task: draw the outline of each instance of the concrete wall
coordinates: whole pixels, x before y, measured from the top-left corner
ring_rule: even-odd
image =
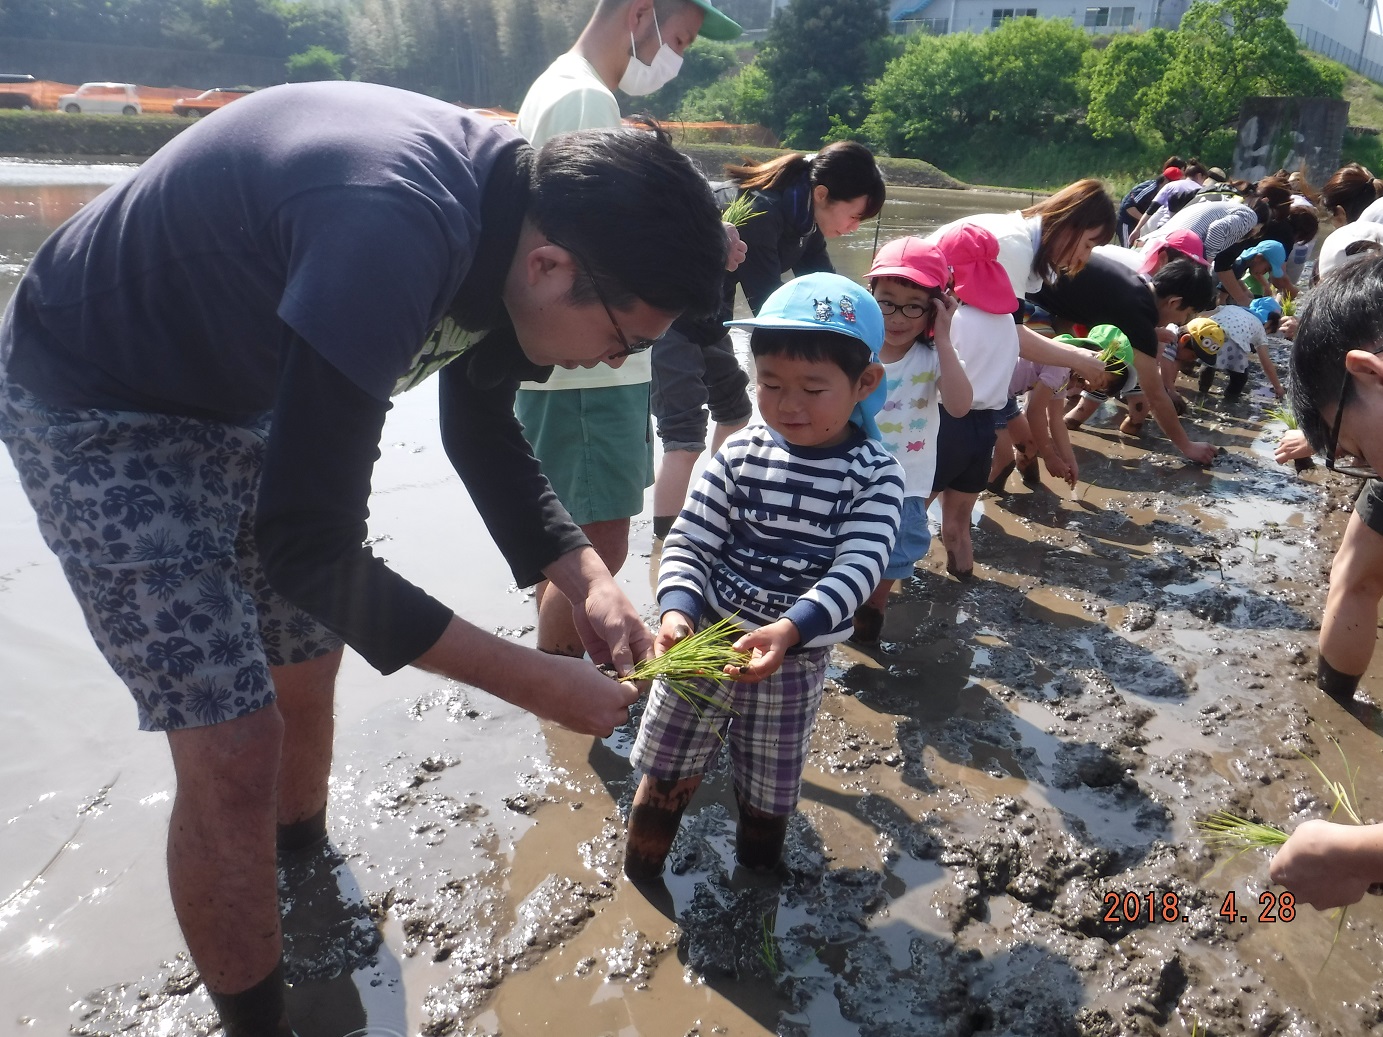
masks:
[[[1133,8],[1132,21],[1089,28],[1091,34],[1105,34],[1146,29],[1158,25],[1175,27],[1190,0],[1056,0],[891,0],[890,11],[891,18],[924,19],[944,24],[948,32],[989,31],[995,9],[1035,11],[1038,18],[1071,20],[1076,26],[1085,27],[1086,7]]]
[[[38,79],[78,84],[89,81],[135,82],[156,87],[266,86],[283,82],[285,78],[284,60],[247,55],[221,54],[55,41],[25,40],[0,36],[0,71],[34,74]]]
[[[1322,184],[1339,165],[1341,143],[1348,119],[1348,101],[1321,98],[1256,97],[1244,100],[1241,111],[1231,176],[1253,181],[1284,167],[1291,173],[1305,161],[1307,179],[1314,184]]]

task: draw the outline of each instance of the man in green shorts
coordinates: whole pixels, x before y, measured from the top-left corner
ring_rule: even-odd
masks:
[[[653,483],[654,469],[650,420],[650,354],[633,355],[618,369],[603,365],[589,369],[555,371],[546,383],[523,382],[514,407],[533,449],[559,497],[612,573],[617,573],[627,556],[630,519],[642,510],[645,489]],[[658,89],[677,75],[685,48],[700,34],[719,41],[739,37],[741,28],[705,0],[601,0],[579,39],[532,84],[520,108],[516,127],[536,148],[556,133],[620,126],[620,112],[614,89],[638,96]],[[584,652],[567,597],[557,588],[545,582],[539,586],[538,647],[544,651],[579,656]]]

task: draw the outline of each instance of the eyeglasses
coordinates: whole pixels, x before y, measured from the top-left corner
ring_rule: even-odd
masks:
[[[1328,470],[1353,477],[1365,479],[1378,478],[1379,474],[1371,464],[1353,464],[1339,465],[1335,464],[1339,436],[1344,411],[1353,383],[1353,375],[1346,371],[1337,404],[1336,415],[1326,440],[1325,461]],[[1383,353],[1383,348],[1368,351],[1375,355]]]
[[[620,351],[609,354],[606,359],[611,360],[623,358],[647,351],[654,345],[655,340],[644,338],[638,338],[631,343],[620,326],[611,307],[600,290],[598,282],[592,273],[589,265],[579,252],[567,245],[549,237],[550,243],[562,248],[573,256],[607,314],[622,346]]]
[[[901,311],[905,317],[912,319],[919,319],[927,313],[930,307],[919,303],[911,303],[900,306],[888,300],[876,300],[883,315],[888,316]]]

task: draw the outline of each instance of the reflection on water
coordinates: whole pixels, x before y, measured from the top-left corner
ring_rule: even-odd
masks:
[[[110,185],[121,182],[136,170],[137,164],[87,164],[0,158],[0,309],[6,304],[20,276],[37,248],[55,228]],[[1004,211],[1028,205],[1034,197],[1027,193],[976,192],[892,187],[880,219],[867,224],[848,237],[830,243],[831,257],[842,274],[863,279],[877,244],[906,233],[923,234],[958,217],[981,211]]]
[[[138,167],[132,164],[82,164],[0,158],[0,309],[6,304],[26,266],[36,250],[54,229],[109,186],[125,179]]]

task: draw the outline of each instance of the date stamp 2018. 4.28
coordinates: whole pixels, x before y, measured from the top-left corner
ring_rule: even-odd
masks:
[[[1180,893],[1170,890],[1157,890],[1139,891],[1129,890],[1104,892],[1102,921],[1107,923],[1150,924],[1184,921],[1189,916],[1183,909]],[[1288,890],[1277,892],[1266,890],[1259,895],[1256,916],[1251,907],[1241,914],[1235,891],[1230,890],[1225,896],[1217,913],[1224,922],[1247,922],[1253,919],[1261,923],[1292,922],[1296,916],[1294,895]]]

